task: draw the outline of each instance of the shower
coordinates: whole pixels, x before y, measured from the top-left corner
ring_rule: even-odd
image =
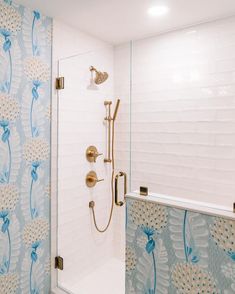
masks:
[[[118,181],[118,177],[124,176],[124,182],[125,188],[124,186],[124,191],[126,191],[126,175],[124,172],[120,172],[116,175],[115,180],[115,197],[114,194],[114,184],[115,162],[114,150],[115,136],[115,122],[117,115],[120,103],[120,99],[117,99],[117,100],[113,116],[111,116],[111,109],[112,101],[105,101],[104,104],[106,108],[107,106],[107,116],[105,117],[105,121],[107,121],[108,131],[108,156],[104,160],[105,163],[111,163],[112,167],[111,186],[111,206],[108,220],[107,224],[104,228],[100,228],[97,223],[96,219],[95,208],[95,202],[90,200],[89,205],[90,209],[91,207],[93,219],[95,227],[98,232],[102,233],[106,232],[110,225],[112,218],[114,206],[115,203],[118,206],[123,206],[125,202],[119,201],[118,200],[118,191],[117,187]]]
[[[48,267],[52,262],[52,292],[62,294],[144,294],[174,293],[186,289],[198,289],[198,294],[207,288],[209,293],[231,293],[235,282],[225,275],[234,256],[235,205],[233,176],[235,163],[234,141],[235,129],[231,129],[235,122],[233,94],[235,90],[235,81],[231,78],[235,70],[234,54],[235,46],[235,15],[219,20],[212,10],[211,15],[214,21],[203,23],[201,8],[192,15],[197,24],[176,4],[169,6],[170,13],[167,17],[176,24],[178,17],[182,22],[182,27],[169,27],[163,16],[155,15],[149,21],[158,22],[160,26],[149,28],[152,32],[135,31],[127,21],[125,34],[112,24],[116,25],[120,13],[130,13],[132,17],[140,18],[131,7],[133,1],[125,1],[125,5],[115,12],[117,6],[111,5],[112,13],[109,30],[98,30],[104,23],[106,6],[94,0],[97,10],[88,8],[87,14],[74,29],[54,21],[55,28],[54,55],[52,59],[58,79],[57,91],[54,91],[54,80],[44,80],[38,90],[41,99],[34,102],[33,119],[30,123],[30,107],[35,86],[32,76],[38,76],[22,71],[23,78],[18,95],[21,111],[20,115],[8,124],[11,130],[13,185],[17,184],[21,198],[16,206],[19,216],[16,220],[14,210],[9,215],[13,231],[19,226],[19,232],[25,230],[27,218],[31,211],[27,209],[30,198],[39,217],[51,217],[50,235],[39,244],[44,253],[34,261],[34,245],[21,238],[23,253],[17,268],[20,279],[19,292],[26,285],[30,291],[30,267],[33,263],[32,280],[32,289],[37,281],[37,275],[44,274],[43,281],[47,283],[40,294],[49,294],[49,282]],[[32,162],[25,155],[19,154],[18,133],[22,135],[22,151],[32,136],[27,135],[31,124],[41,140],[46,135],[46,140],[51,146],[51,158],[39,165],[37,182],[32,177]],[[27,35],[37,46],[37,31],[40,19],[24,13],[26,17],[22,27],[23,31],[28,23],[35,21],[34,35],[24,32],[22,36],[10,36],[17,46],[11,46],[10,51],[13,57],[14,49],[24,49],[22,55],[34,59],[33,50],[27,50],[27,46],[18,46],[15,41],[27,41]],[[2,171],[3,181],[9,164],[8,145],[0,139],[0,147],[6,151],[4,162],[0,162],[0,180]],[[6,66],[2,90],[7,88],[11,68]],[[4,254],[8,257],[9,248],[7,232],[0,234],[4,239]],[[145,24],[149,6],[139,4]],[[27,167],[21,178],[15,176],[15,168],[18,163],[20,172]],[[49,58],[44,59],[44,48],[38,47],[35,52],[43,50],[42,61],[48,65]],[[3,58],[9,63],[9,52],[2,51]],[[206,11],[216,7],[208,0]],[[51,98],[46,85],[52,83]],[[48,43],[42,37],[43,45],[48,52]],[[191,275],[191,279],[184,279],[184,271]],[[46,197],[47,208],[41,200],[41,195]],[[12,85],[11,95],[15,96],[16,86]],[[84,27],[91,31],[91,36],[82,31]],[[52,120],[48,112],[51,101]],[[11,248],[14,256],[14,235]],[[43,21],[46,33],[48,23]],[[23,220],[23,224],[17,225],[17,220]],[[49,212],[49,200],[53,203]],[[50,136],[50,122],[53,126]],[[15,274],[13,261],[13,270],[8,272]],[[166,31],[158,32],[165,26]]]
[[[103,83],[107,80],[109,76],[107,72],[103,72],[99,71],[94,67],[92,65],[90,68],[91,73],[95,72],[95,76],[94,80],[95,84],[99,85]],[[93,77],[92,78],[93,80]]]

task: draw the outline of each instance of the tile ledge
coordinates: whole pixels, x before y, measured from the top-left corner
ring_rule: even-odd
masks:
[[[140,201],[145,201],[152,202],[168,206],[191,211],[203,213],[204,214],[216,216],[230,218],[235,220],[235,212],[234,214],[231,206],[231,208],[223,206],[219,206],[215,204],[191,200],[186,199],[162,194],[152,193],[147,196],[141,196],[138,191],[133,191],[135,192],[127,193],[125,197],[127,199],[132,199]]]

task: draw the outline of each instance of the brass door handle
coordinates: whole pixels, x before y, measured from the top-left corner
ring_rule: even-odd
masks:
[[[97,157],[102,155],[102,153],[99,153],[96,147],[94,146],[89,146],[86,151],[86,157],[89,162],[96,162]]]
[[[98,179],[97,175],[95,171],[90,171],[86,176],[86,183],[87,187],[91,188],[95,186],[98,182],[104,181],[104,179]]]
[[[127,177],[126,173],[125,173],[121,171],[121,172],[118,173],[115,177],[115,204],[118,206],[122,206],[124,205],[124,201],[119,201],[118,198],[118,181],[119,177],[124,177],[124,195],[126,195],[127,191]]]

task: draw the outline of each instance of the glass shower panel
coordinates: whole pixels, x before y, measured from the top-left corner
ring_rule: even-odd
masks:
[[[98,233],[95,229],[89,205],[89,201],[95,201],[96,216],[99,226],[104,227],[108,220],[111,202],[111,165],[103,162],[107,152],[107,125],[103,118],[107,115],[104,100],[113,100],[114,94],[113,67],[113,48],[108,46],[99,50],[64,59],[59,62],[59,75],[64,77],[65,85],[64,90],[59,91],[58,156],[58,255],[64,258],[64,271],[58,271],[58,286],[70,293],[83,293],[87,294],[100,293],[117,293],[112,289],[117,289],[118,293],[124,293],[124,243],[121,251],[117,254],[115,238],[117,228],[116,211],[109,229],[104,234]],[[95,66],[98,70],[105,71],[110,75],[104,83],[97,85],[91,80],[90,66]],[[96,147],[99,153],[104,154],[97,158],[95,162],[89,162],[86,157],[86,150],[91,145]],[[87,187],[85,179],[89,171],[95,171],[99,180],[104,179],[96,184],[94,188]],[[122,237],[124,242],[124,228]]]
[[[157,193],[224,206],[233,207],[235,189],[234,180],[234,167],[235,157],[234,153],[235,141],[233,130],[235,120],[234,115],[230,115],[234,102],[231,93],[234,85],[229,72],[222,74],[219,65],[219,59],[226,60],[228,65],[233,59],[233,51],[223,51],[219,39],[226,40],[227,44],[231,44],[231,35],[224,36],[224,31],[229,29],[229,23],[217,23],[218,29],[214,34],[215,23],[210,23],[133,42],[132,59],[132,91],[131,156],[131,182],[132,190],[139,189],[140,185],[147,186],[151,192]]]

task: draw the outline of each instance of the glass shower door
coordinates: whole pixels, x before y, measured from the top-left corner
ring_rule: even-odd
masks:
[[[120,226],[120,213],[123,213],[124,208],[115,208],[113,218],[109,229],[103,234],[96,231],[89,206],[89,201],[95,201],[96,218],[99,226],[104,227],[108,220],[111,202],[111,164],[103,162],[107,152],[107,125],[104,119],[106,112],[104,100],[113,100],[114,95],[113,76],[113,52],[111,46],[103,49],[64,59],[59,62],[59,75],[64,77],[65,88],[59,92],[58,155],[58,255],[62,257],[64,262],[64,267],[62,271],[58,270],[58,286],[69,293],[77,294],[106,293],[120,294],[125,292],[124,287],[125,272],[124,267],[124,219],[121,233]],[[109,78],[104,83],[97,85],[91,82],[90,66],[94,66],[98,69],[108,72]],[[97,158],[95,162],[89,162],[86,157],[86,151],[89,146],[95,146],[102,155]],[[87,187],[85,179],[87,175],[91,171],[96,173],[99,180],[105,179],[99,182],[92,188]],[[119,125],[116,130],[119,132]]]

